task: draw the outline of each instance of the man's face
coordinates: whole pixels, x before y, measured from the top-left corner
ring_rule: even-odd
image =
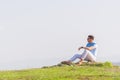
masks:
[[[88,37],[87,40],[89,42],[93,42],[93,39],[92,39]]]

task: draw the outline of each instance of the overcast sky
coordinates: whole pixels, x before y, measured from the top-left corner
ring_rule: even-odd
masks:
[[[119,37],[120,31],[120,0],[0,0],[0,69],[18,69],[27,68],[40,67],[46,65],[51,65],[59,63],[60,61],[69,59],[70,57],[76,53],[81,53],[76,50],[80,46],[86,45],[86,39],[88,34],[90,34],[95,35],[96,39],[94,41],[98,43],[99,49],[97,59],[99,61],[105,61],[120,62],[120,48],[119,50],[120,42],[120,35]]]

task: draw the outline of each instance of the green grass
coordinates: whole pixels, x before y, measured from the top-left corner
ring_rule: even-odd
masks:
[[[81,65],[83,66],[78,66],[72,65],[74,66],[60,65],[54,66],[41,68],[39,69],[34,69],[24,70],[8,71],[0,71],[0,80],[120,80],[120,67],[115,66],[117,67],[111,65],[111,63],[107,62],[106,63],[90,64],[86,64],[88,63]]]

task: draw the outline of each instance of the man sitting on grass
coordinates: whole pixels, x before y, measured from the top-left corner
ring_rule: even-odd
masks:
[[[84,52],[81,54],[75,54],[70,60],[61,62],[63,64],[68,64],[69,65],[70,64],[77,59],[81,59],[80,60],[77,64],[77,65],[81,65],[85,59],[85,61],[95,62],[96,60],[97,49],[97,45],[94,41],[94,36],[92,35],[88,35],[87,41],[89,42],[87,43],[86,47],[83,47],[83,46],[77,49],[79,50],[84,49]]]

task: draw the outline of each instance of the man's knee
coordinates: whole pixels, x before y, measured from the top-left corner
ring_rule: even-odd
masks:
[[[86,50],[82,53],[90,53],[90,51],[88,50]]]

